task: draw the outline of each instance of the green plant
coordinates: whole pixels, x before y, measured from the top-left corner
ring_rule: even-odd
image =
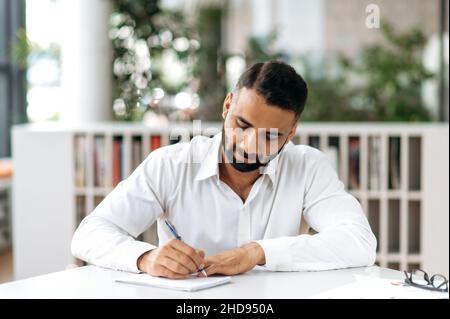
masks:
[[[145,111],[152,105],[151,101],[160,98],[162,93],[173,94],[188,87],[193,79],[194,68],[196,63],[196,52],[199,46],[195,30],[186,20],[181,12],[175,11],[161,10],[158,0],[112,0],[114,9],[111,18],[111,27],[110,36],[113,44],[114,54],[114,92],[115,106],[120,106],[114,109],[116,118],[123,120],[141,120]],[[171,71],[174,66],[177,67],[176,72]]]
[[[246,60],[246,64],[249,66],[259,62],[263,62],[271,60],[284,60],[288,57],[282,51],[278,51],[274,49],[278,34],[276,29],[273,29],[268,35],[264,36],[253,36],[248,39],[247,47],[245,52]]]
[[[430,121],[431,117],[421,98],[421,88],[424,82],[433,77],[433,74],[426,70],[422,62],[422,54],[426,41],[426,37],[417,27],[402,33],[395,32],[392,26],[386,23],[381,23],[381,30],[386,43],[369,45],[363,48],[359,59],[355,62],[342,56],[341,61],[346,77],[356,76],[358,82],[349,90],[351,106],[357,110],[365,110],[369,116],[366,120],[387,121]]]
[[[323,63],[316,64],[311,61],[311,57],[304,57],[299,62],[300,66],[296,69],[302,69],[301,73],[308,86],[308,97],[305,109],[301,117],[301,121],[319,121],[323,122],[330,121],[363,121],[370,119],[370,114],[365,110],[356,109],[351,106],[348,88],[341,73],[336,76],[326,75],[324,71],[325,67]]]
[[[303,121],[430,121],[431,117],[421,98],[421,88],[424,82],[434,76],[426,70],[422,62],[422,53],[425,45],[426,39],[422,32],[416,28],[402,33],[395,32],[390,24],[382,23],[380,30],[385,41],[363,47],[358,56],[350,58],[340,55],[334,56],[330,55],[318,63],[313,57],[303,56],[298,63],[309,89],[309,95],[306,107],[302,117]],[[326,71],[334,68],[334,72]]]
[[[16,40],[13,44],[11,48],[11,57],[14,62],[23,70],[40,58],[45,56],[50,57],[59,63],[60,65],[61,61],[61,51],[60,46],[52,42],[48,48],[43,48],[37,44],[33,42],[28,38],[26,30],[24,28],[20,28],[17,32],[16,36]]]
[[[271,60],[282,60],[291,64],[302,76],[308,84],[308,99],[306,108],[301,117],[301,121],[355,121],[364,119],[368,115],[361,111],[356,111],[352,109],[348,95],[348,90],[342,79],[342,74],[336,77],[331,77],[324,72],[325,66],[323,63],[317,63],[312,56],[305,55],[298,58],[290,57],[283,51],[274,49],[278,31],[274,30],[265,36],[250,37],[248,41],[246,53],[246,64],[249,66],[255,63]]]
[[[199,117],[204,120],[220,120],[222,102],[226,94],[225,55],[221,50],[222,40],[222,28],[221,23],[225,10],[223,5],[219,3],[211,3],[207,4],[201,4],[198,11],[197,27],[199,35],[201,46],[198,52],[198,61],[197,74],[200,82],[199,89],[199,93],[201,100]]]

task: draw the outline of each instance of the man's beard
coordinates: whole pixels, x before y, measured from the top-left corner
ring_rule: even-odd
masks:
[[[269,162],[275,158],[282,150],[287,142],[287,139],[282,147],[274,154],[270,156],[268,161],[264,163],[260,162],[257,155],[253,163],[249,163],[241,162],[237,161],[234,155],[234,151],[235,145],[230,149],[226,148],[225,137],[225,130],[223,124],[222,133],[222,145],[224,152],[226,160],[229,163],[233,166],[233,168],[240,172],[246,173],[247,172],[251,172],[263,167],[267,166]],[[243,155],[248,160],[248,156]]]

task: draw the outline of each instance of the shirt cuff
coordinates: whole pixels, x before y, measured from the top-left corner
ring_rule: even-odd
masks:
[[[258,243],[263,249],[265,255],[265,259],[266,263],[262,266],[266,268],[266,269],[274,271],[280,270],[281,271],[288,271],[292,269],[292,258],[290,250],[290,238],[286,237],[287,238],[281,238],[258,240],[254,242]]]
[[[121,245],[121,255],[120,265],[115,266],[117,269],[121,269],[130,272],[138,273],[142,272],[138,269],[137,262],[140,256],[146,252],[158,248],[158,247],[142,241],[131,240]]]

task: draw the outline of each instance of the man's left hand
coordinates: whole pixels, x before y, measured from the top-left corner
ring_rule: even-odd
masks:
[[[264,252],[261,246],[255,242],[252,242],[241,247],[224,251],[215,255],[205,258],[205,266],[204,268],[208,276],[215,274],[230,275],[234,275],[244,273],[252,269],[257,265],[261,265],[265,264],[265,257]]]

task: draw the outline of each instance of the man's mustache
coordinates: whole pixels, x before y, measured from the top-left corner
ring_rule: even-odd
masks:
[[[268,160],[267,159],[268,157],[260,155],[253,153],[250,154],[243,150],[239,149],[238,149],[236,144],[233,144],[232,149],[233,155],[239,154],[241,156],[247,161],[251,163],[258,163],[265,164],[260,161]]]

